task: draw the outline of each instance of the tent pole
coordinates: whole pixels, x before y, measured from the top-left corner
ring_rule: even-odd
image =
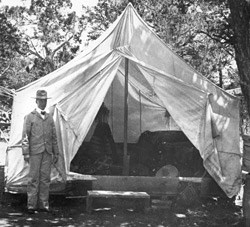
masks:
[[[125,59],[125,75],[124,98],[124,144],[123,149],[124,153],[123,160],[123,175],[129,175],[129,156],[127,153],[127,147],[128,129],[128,75],[129,61],[126,57]]]
[[[140,135],[142,132],[142,109],[141,96],[141,92],[139,89],[139,95],[140,109]]]

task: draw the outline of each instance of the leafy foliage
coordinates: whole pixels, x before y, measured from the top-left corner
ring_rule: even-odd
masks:
[[[6,87],[10,86],[10,79],[13,75],[13,73],[15,70],[15,59],[19,54],[19,53],[23,51],[23,48],[25,48],[25,43],[23,42],[22,41],[18,28],[12,24],[8,18],[7,19],[6,15],[4,11],[0,13],[0,86],[6,86]]]
[[[96,40],[109,26],[112,23],[116,20],[118,15],[124,10],[127,4],[127,1],[122,1],[122,2],[118,4],[114,4],[113,1],[101,0],[99,0],[97,4],[93,9],[88,7],[83,7],[85,10],[84,14],[82,14],[81,19],[87,23],[90,28],[88,35],[89,40]]]
[[[39,78],[53,71],[66,63],[73,58],[79,48],[81,41],[81,36],[82,32],[85,28],[84,23],[78,20],[75,12],[71,10],[72,5],[70,0],[43,0],[45,1],[37,0],[32,0],[31,5],[29,9],[20,7],[12,7],[8,12],[10,16],[20,28],[22,32],[22,37],[28,45],[26,52],[29,56],[27,65],[26,66],[26,71],[31,74],[33,79]]]
[[[22,7],[18,6],[14,7],[2,7],[0,13],[0,86],[8,87],[12,89],[17,89],[47,74],[63,65],[73,58],[78,50],[81,43],[81,34],[85,28],[84,21],[80,21],[75,12],[70,10],[72,5],[70,0],[32,0],[29,8]],[[1,102],[6,102],[6,98],[1,96]],[[9,98],[8,104],[11,105]]]

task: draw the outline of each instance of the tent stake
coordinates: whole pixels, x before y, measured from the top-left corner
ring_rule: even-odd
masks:
[[[128,75],[129,61],[126,57],[125,59],[125,83],[124,90],[125,88],[124,95],[124,144],[123,149],[124,153],[123,160],[123,175],[129,175],[129,156],[127,153],[127,142],[128,134],[127,136],[128,126]]]

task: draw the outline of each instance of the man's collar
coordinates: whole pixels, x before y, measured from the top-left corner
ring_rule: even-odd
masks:
[[[41,112],[46,112],[46,110],[41,110],[41,109],[37,107],[36,110],[37,112],[41,114]]]

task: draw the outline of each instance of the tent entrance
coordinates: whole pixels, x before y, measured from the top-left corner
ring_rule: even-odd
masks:
[[[157,132],[144,131],[140,136],[136,143],[128,143],[127,146],[130,159],[129,176],[155,176],[158,174],[177,174],[174,176],[192,177],[196,176],[198,177],[202,176],[205,170],[204,169],[202,160],[198,151],[187,138],[183,132],[179,131],[155,131]],[[106,175],[119,176],[123,175],[123,143],[119,142],[109,143],[110,142],[103,143],[96,133],[90,141],[84,141],[71,163],[71,171],[83,174],[98,175]],[[162,172],[159,170],[165,166],[167,166],[169,172]]]
[[[114,175],[155,176],[158,171],[166,165],[171,166],[172,170],[175,170],[183,176],[193,176],[198,172],[204,172],[202,160],[198,151],[192,144],[180,129],[154,92],[153,88],[143,76],[140,71],[135,62],[129,60],[124,58],[119,67],[116,75],[110,87],[107,92],[103,102],[85,139],[71,163],[70,170],[76,172],[83,174],[100,175]],[[189,164],[193,169],[188,168]],[[197,161],[195,165],[192,162]],[[140,84],[138,81],[140,77]]]

